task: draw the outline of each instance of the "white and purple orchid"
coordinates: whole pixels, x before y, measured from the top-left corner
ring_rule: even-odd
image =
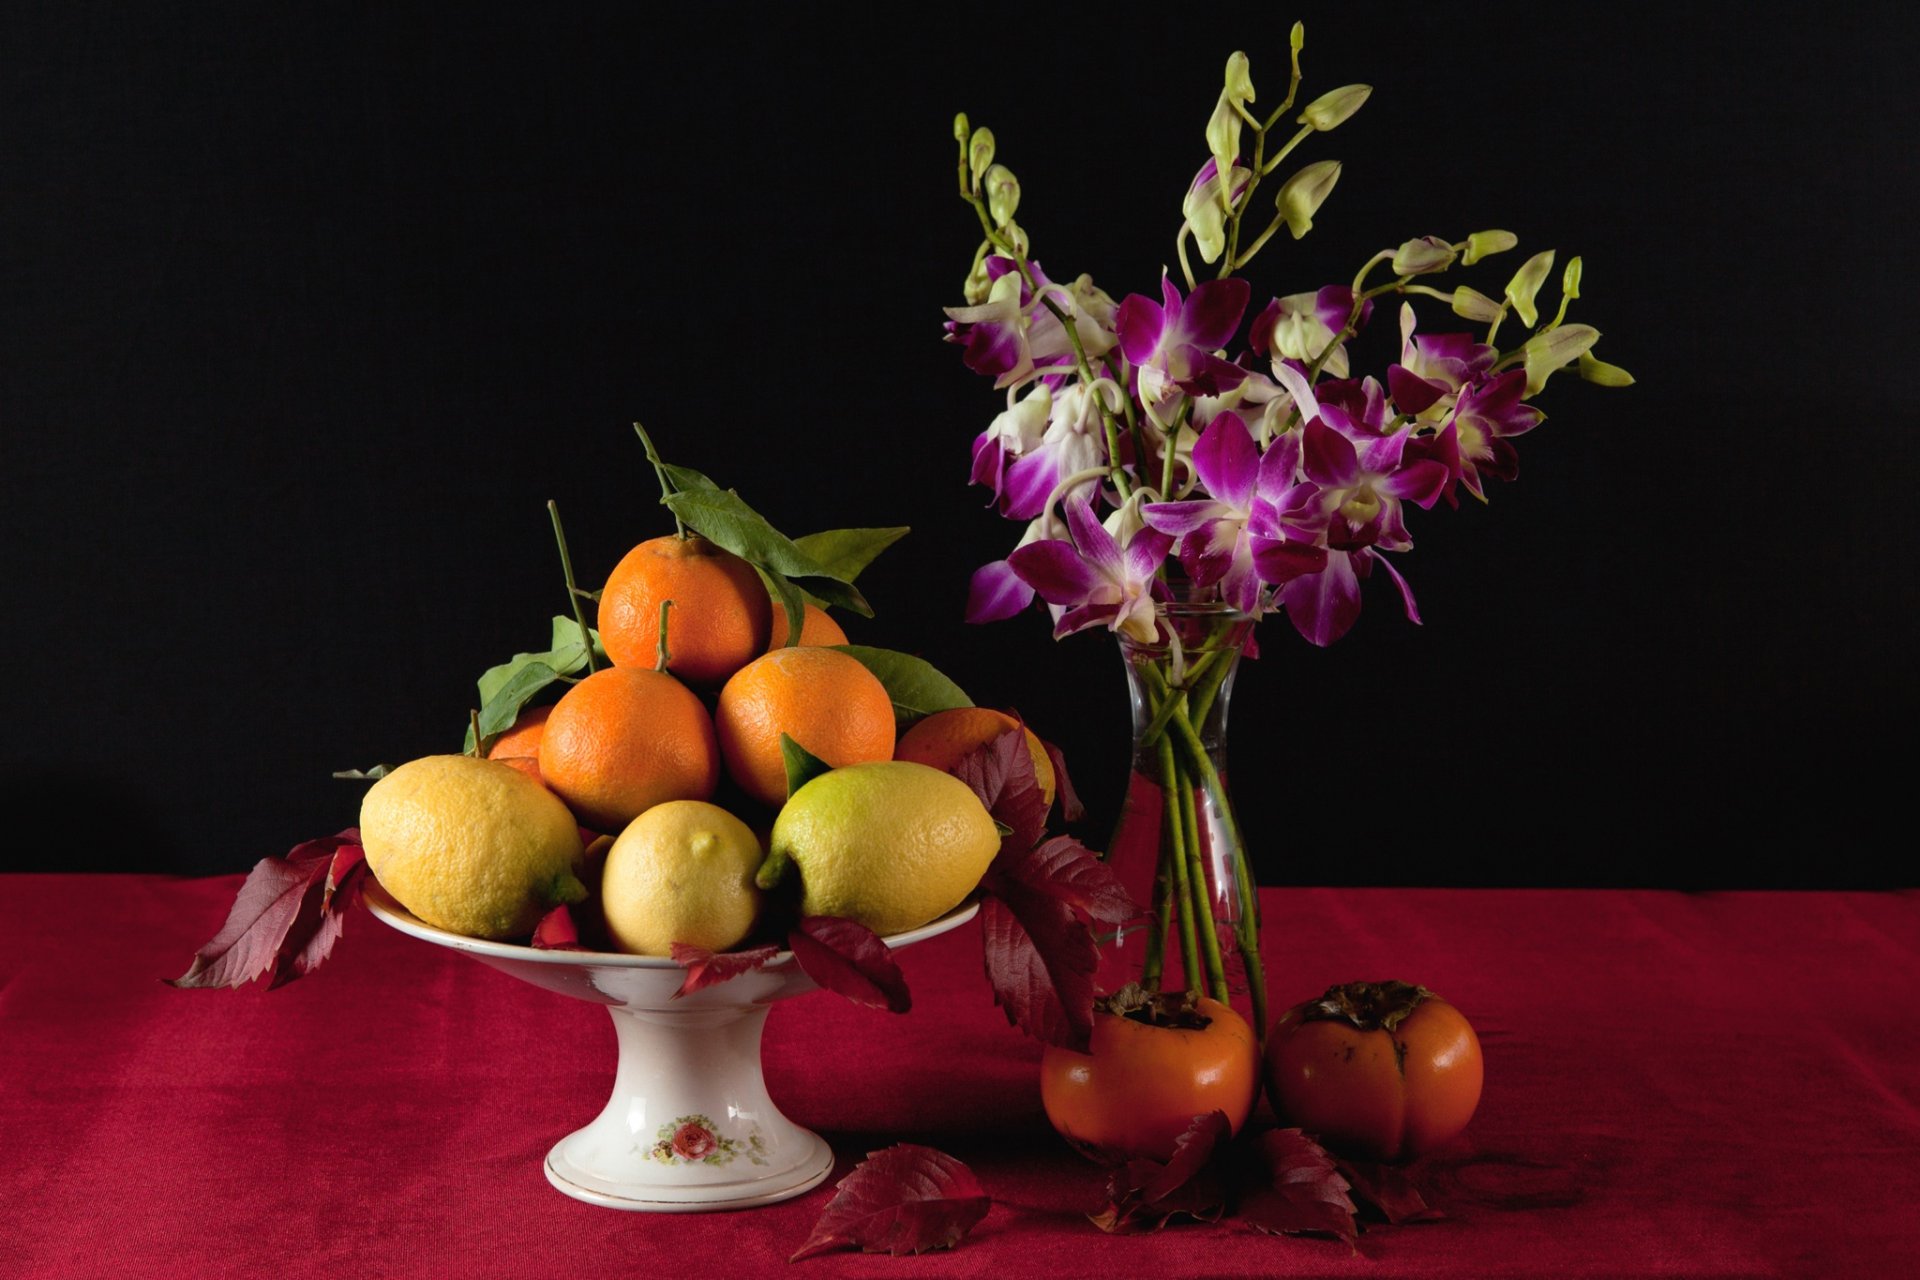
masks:
[[[1508,232],[1477,232],[1456,242],[1426,235],[1373,255],[1350,283],[1272,297],[1242,333],[1252,289],[1238,271],[1280,230],[1304,236],[1340,172],[1338,161],[1319,160],[1283,179],[1276,217],[1257,235],[1243,225],[1257,188],[1304,133],[1273,154],[1266,124],[1249,111],[1255,97],[1245,55],[1234,54],[1206,133],[1209,154],[1185,190],[1175,248],[1185,291],[1164,268],[1158,299],[1134,292],[1117,304],[1086,275],[1057,285],[1027,255],[1027,235],[1011,221],[1019,187],[983,136],[959,120],[962,192],[987,230],[966,288],[973,305],[947,308],[946,340],[962,346],[964,363],[1006,393],[1006,406],[973,441],[971,474],[1001,515],[1026,524],[1018,547],[973,574],[965,613],[970,621],[1000,620],[1045,602],[1061,635],[1096,626],[1151,640],[1158,602],[1182,593],[1257,617],[1281,610],[1308,641],[1325,646],[1346,633],[1361,613],[1362,586],[1380,566],[1396,585],[1408,618],[1420,621],[1410,587],[1388,557],[1413,550],[1406,508],[1457,504],[1460,488],[1485,501],[1488,481],[1517,475],[1516,440],[1544,420],[1531,401],[1555,369],[1573,366],[1601,385],[1628,385],[1631,376],[1590,356],[1594,330],[1561,324],[1579,285],[1579,259],[1569,262],[1556,315],[1534,305],[1553,256],[1536,254],[1502,289],[1444,291],[1430,282],[1515,246]],[[1357,376],[1354,366],[1377,297],[1401,297],[1399,344],[1378,376]],[[1344,122],[1371,92],[1361,84],[1323,95],[1299,117],[1318,136]],[[1483,332],[1420,332],[1412,298],[1435,297]],[[1504,350],[1495,342],[1503,323],[1523,324],[1532,332]],[[1214,271],[1196,280],[1187,242]],[[1395,278],[1370,285],[1369,275],[1384,266]]]

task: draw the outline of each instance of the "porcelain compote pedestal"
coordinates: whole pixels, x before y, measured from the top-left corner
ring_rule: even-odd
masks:
[[[771,1203],[802,1194],[826,1179],[834,1160],[826,1141],[782,1115],[767,1095],[760,1054],[762,1031],[772,1002],[816,989],[786,950],[764,967],[675,1000],[686,972],[672,960],[615,953],[538,949],[456,935],[421,922],[375,883],[369,883],[365,899],[376,917],[403,933],[462,953],[537,986],[607,1007],[618,1041],[618,1066],[610,1099],[595,1121],[557,1142],[546,1157],[544,1172],[555,1189],[582,1201],[620,1209],[671,1212],[735,1209]],[[884,940],[895,949],[946,932],[973,917],[978,907],[971,903],[931,923]]]

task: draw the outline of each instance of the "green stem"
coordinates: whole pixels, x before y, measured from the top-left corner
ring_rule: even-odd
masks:
[[[666,672],[670,662],[670,652],[668,639],[669,623],[669,613],[674,601],[670,598],[662,601],[659,613],[655,671]]]
[[[1148,938],[1140,986],[1151,992],[1159,989],[1163,971],[1165,941],[1171,922],[1172,896],[1171,845],[1163,840],[1152,891],[1154,908],[1150,918]]]
[[[677,491],[666,474],[663,462],[640,422],[635,422],[633,426],[642,443],[647,456],[655,471],[662,495],[662,504]],[[676,536],[683,541],[688,536],[683,522],[677,513],[673,513],[676,527]]]
[[[1210,994],[1224,1004],[1230,1000],[1214,910],[1212,884],[1206,870],[1206,853],[1200,829],[1192,780],[1185,770],[1178,772],[1179,800],[1186,839],[1185,855],[1190,864],[1189,881],[1193,896],[1193,905]]]
[[[1258,896],[1244,842],[1235,830],[1234,838],[1235,862],[1241,909],[1236,934],[1247,977],[1258,1044],[1264,1053],[1268,1023],[1268,1002],[1263,963],[1260,953],[1260,928]]]
[[[569,552],[556,502],[550,499],[547,504],[559,551],[568,596],[585,651],[586,664],[589,676],[596,671],[593,653],[592,635],[587,626],[581,602],[584,594],[577,587]]]
[[[1182,950],[1183,980],[1187,988],[1192,989],[1201,970],[1200,951],[1192,905],[1187,863],[1183,852],[1185,847],[1173,750],[1169,739],[1162,737],[1157,751],[1163,806],[1163,840],[1174,875],[1172,899],[1178,911],[1178,923]]]

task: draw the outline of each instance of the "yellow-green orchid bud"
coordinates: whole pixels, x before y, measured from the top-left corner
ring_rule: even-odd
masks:
[[[1462,256],[1463,265],[1472,266],[1482,259],[1514,248],[1519,241],[1513,233],[1502,230],[1487,230],[1472,233],[1468,238],[1466,248]]]
[[[1252,102],[1256,96],[1250,79],[1249,62],[1244,52],[1236,51],[1228,60],[1224,75],[1224,87],[1206,129],[1206,141],[1220,174],[1230,173],[1239,154],[1243,120],[1237,106]],[[1223,184],[1220,190],[1220,198],[1224,204],[1230,196]]]
[[[992,287],[992,281],[986,268],[986,260],[991,251],[991,242],[983,240],[974,256],[972,266],[963,286],[963,293],[968,305],[978,306],[986,302]]]
[[[983,127],[972,132],[968,141],[968,161],[973,180],[977,184],[993,162],[995,151],[995,139],[990,129]]]
[[[956,114],[953,129],[955,140],[961,143],[966,143],[970,135],[970,129],[967,115],[963,112]]]
[[[1455,260],[1455,252],[1451,244],[1437,237],[1425,236],[1409,240],[1401,245],[1393,256],[1391,267],[1396,274],[1404,276],[1434,273],[1446,270]]]
[[[1304,45],[1304,26],[1302,22],[1296,21],[1291,28],[1289,40],[1290,52],[1297,57]]]
[[[1543,388],[1551,374],[1576,359],[1594,345],[1601,334],[1590,326],[1577,324],[1559,326],[1534,335],[1523,346],[1526,380],[1524,396],[1530,397]]]
[[[1026,231],[1009,218],[1000,228],[1001,234],[1008,242],[1017,257],[1025,260],[1030,254],[1030,244]]]
[[[1286,179],[1276,197],[1276,206],[1295,240],[1302,238],[1311,228],[1314,215],[1335,186],[1343,168],[1339,161],[1322,160],[1305,166]]]
[[[1343,123],[1359,110],[1372,92],[1372,86],[1363,84],[1352,84],[1328,92],[1310,103],[1298,118],[1298,123],[1308,125],[1318,131],[1328,131]]]
[[[1554,259],[1554,251],[1548,250],[1534,255],[1520,268],[1506,286],[1505,296],[1520,317],[1531,328],[1539,322],[1535,303],[1536,295],[1551,269]]]
[[[1577,299],[1580,295],[1579,291],[1582,277],[1582,260],[1578,255],[1569,260],[1563,272],[1563,294],[1566,299]]]
[[[1588,352],[1582,352],[1578,361],[1578,372],[1583,379],[1601,386],[1622,387],[1633,385],[1636,379],[1625,369],[1597,359]]]
[[[1490,324],[1501,316],[1502,308],[1500,304],[1471,288],[1459,285],[1454,291],[1451,308],[1455,314],[1472,321]]]
[[[984,187],[990,215],[996,226],[1006,227],[1011,221],[1020,201],[1020,190],[1018,182],[1012,172],[1003,165],[993,164],[984,173]]]

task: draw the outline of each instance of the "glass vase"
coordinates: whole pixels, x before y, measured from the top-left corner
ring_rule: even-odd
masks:
[[[1225,1002],[1245,995],[1257,1029],[1266,1026],[1266,990],[1259,952],[1258,899],[1245,843],[1230,796],[1226,758],[1227,723],[1235,674],[1253,625],[1252,618],[1223,604],[1167,602],[1158,606],[1153,640],[1118,634],[1131,703],[1132,739],[1128,788],[1106,857],[1143,913],[1103,937],[1096,986],[1105,993],[1136,982],[1150,991],[1195,991]]]

